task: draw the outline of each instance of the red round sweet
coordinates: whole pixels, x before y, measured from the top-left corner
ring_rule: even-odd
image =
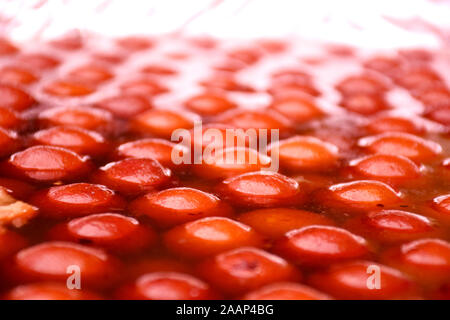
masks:
[[[398,210],[375,210],[361,216],[355,217],[347,221],[344,226],[348,229],[364,236],[382,243],[398,243],[427,237],[440,235],[440,230],[434,222],[428,218],[414,213]]]
[[[21,111],[25,110],[29,108],[36,103],[33,97],[23,90],[16,87],[4,84],[0,84],[0,106],[12,109],[17,111]]]
[[[19,50],[15,45],[8,40],[4,38],[0,38],[0,56],[5,56],[14,54],[18,52]]]
[[[15,198],[21,199],[25,199],[29,197],[35,190],[35,188],[30,184],[26,182],[20,180],[2,177],[0,177],[0,186],[4,187],[7,191],[9,193]]]
[[[281,83],[288,84],[292,83],[301,84],[308,84],[312,83],[312,76],[303,70],[295,69],[291,69],[287,68],[289,69],[282,69],[272,73],[271,78],[274,83]]]
[[[432,287],[450,280],[450,242],[438,239],[424,238],[403,244],[400,247],[389,249],[383,253],[382,259],[384,262],[409,274],[418,282],[427,287]]]
[[[80,49],[83,47],[83,37],[79,32],[78,30],[74,32],[51,41],[50,42],[49,44],[54,47],[62,50],[73,51]]]
[[[207,217],[190,222],[177,226],[165,233],[164,238],[165,245],[170,251],[179,256],[191,258],[198,258],[216,254],[225,251],[245,246],[261,247],[263,244],[262,238],[250,227],[239,222],[223,217]]]
[[[96,131],[109,131],[113,120],[112,115],[106,111],[98,109],[86,107],[76,107],[69,106],[65,107],[52,108],[40,113],[38,119],[41,126],[45,127],[62,125],[60,126],[75,126]]]
[[[350,163],[350,168],[357,177],[379,180],[390,183],[400,183],[417,179],[422,175],[420,167],[418,166],[412,161],[402,156],[382,154],[378,154],[353,160]]]
[[[262,39],[258,40],[258,46],[259,46],[264,50],[272,54],[275,54],[280,53],[284,51],[289,48],[289,44],[286,41],[277,39],[271,39],[265,38],[267,39]]]
[[[242,147],[233,147],[216,150],[214,147],[212,150],[207,147],[204,151],[202,157],[202,163],[194,166],[192,171],[198,176],[210,179],[220,179],[229,177],[248,172],[259,171],[265,168],[269,168],[271,164],[271,158],[262,154],[254,149]]]
[[[278,112],[287,118],[297,123],[302,123],[320,118],[322,117],[324,113],[316,104],[311,98],[305,95],[293,95],[289,96],[281,97],[275,99],[270,108]]]
[[[446,107],[438,108],[426,113],[425,116],[426,117],[445,126],[450,126],[450,106]]]
[[[178,72],[177,71],[169,67],[168,67],[161,65],[153,64],[149,64],[140,69],[142,70],[141,71],[146,74],[160,76],[170,76],[174,75]]]
[[[3,165],[2,171],[6,174],[16,177],[20,177],[29,180],[46,183],[60,181],[70,181],[84,176],[91,171],[91,164],[87,158],[81,156],[74,152],[64,148],[49,146],[34,146],[13,154]]]
[[[401,86],[409,90],[421,90],[443,85],[442,79],[437,72],[427,67],[413,67],[401,70],[395,77],[396,82]]]
[[[194,125],[195,118],[190,115],[179,112],[168,110],[150,110],[140,114],[131,121],[131,126],[134,131],[141,133],[148,134],[164,138],[170,138],[173,132],[178,129],[191,129]]]
[[[218,43],[219,42],[215,39],[209,36],[194,36],[196,37],[191,37],[186,40],[190,43],[189,44],[197,48],[207,50],[215,48]]]
[[[68,77],[76,81],[83,83],[95,85],[104,82],[113,78],[113,74],[107,69],[99,65],[84,65],[86,66],[81,66],[69,72]]]
[[[150,227],[142,225],[136,219],[122,215],[113,213],[100,213],[74,219],[68,222],[56,225],[49,232],[48,237],[52,240],[76,242],[91,246],[100,247],[110,251],[122,254],[126,254],[140,252],[150,247],[155,243],[157,238],[156,234]]]
[[[266,110],[262,111],[256,110],[243,110],[235,109],[220,115],[217,119],[220,123],[231,126],[235,128],[240,128],[244,130],[252,129],[257,130],[257,134],[259,129],[268,129],[268,136],[270,136],[270,130],[275,129],[279,130],[283,133],[289,130],[291,126],[290,121],[280,114],[271,110]]]
[[[138,80],[133,80],[122,84],[120,88],[123,93],[127,95],[138,95],[146,97],[152,97],[169,91],[169,89],[158,82],[150,79],[140,79]]]
[[[214,69],[220,72],[223,72],[232,73],[240,71],[247,67],[248,65],[242,61],[234,59],[226,58],[226,59],[213,66]]]
[[[190,134],[185,138],[183,134],[183,139],[188,139],[189,138],[194,154],[196,150],[202,151],[207,149],[212,154],[216,151],[225,148],[238,148],[249,147],[255,149],[258,147],[258,133],[245,131],[226,124],[210,123],[202,126],[200,131],[197,126],[190,130]]]
[[[50,95],[63,98],[66,97],[79,97],[88,95],[94,92],[94,89],[88,85],[83,84],[77,81],[65,80],[55,81],[50,83],[43,88],[44,92]]]
[[[281,282],[268,285],[248,293],[241,298],[244,300],[331,300],[331,297],[311,287],[296,283],[292,282]]]
[[[333,265],[325,271],[318,271],[314,273],[307,279],[307,283],[320,290],[338,299],[364,300],[405,299],[415,299],[419,298],[415,285],[409,278],[397,270],[375,262],[367,261],[352,261]],[[377,289],[377,283],[376,278],[379,274],[379,286]]]
[[[338,56],[336,57],[344,58],[353,57],[355,54],[355,49],[353,46],[344,44],[328,44],[324,47],[326,51],[333,56]]]
[[[400,60],[394,57],[382,56],[377,56],[367,60],[364,64],[364,66],[369,69],[376,71],[389,76],[393,76],[399,69],[401,65]]]
[[[447,195],[442,195],[437,197],[433,199],[432,203],[432,207],[439,212],[446,215],[450,215],[450,194],[445,194]]]
[[[131,202],[128,210],[133,214],[137,216],[143,215],[148,217],[158,225],[164,227],[168,227],[210,216],[229,216],[232,212],[231,208],[217,197],[211,194],[192,188],[172,188],[153,193],[149,193]]]
[[[0,107],[0,127],[2,127],[6,129],[17,129],[21,127],[23,123],[23,121],[21,118],[15,111],[5,107]]]
[[[337,184],[329,187],[327,191],[319,195],[318,201],[330,207],[345,209],[366,209],[391,206],[399,203],[402,201],[401,194],[388,185],[379,181],[365,180],[360,180],[351,182]]]
[[[16,133],[14,131],[10,131],[6,130],[1,127],[0,128],[0,158],[11,155],[13,153],[18,150],[20,146],[20,142],[18,137]]]
[[[125,203],[123,199],[105,186],[85,183],[74,183],[65,185],[52,187],[34,194],[30,201],[40,209],[42,215],[53,218],[63,218],[84,216],[89,214],[114,211],[119,211],[123,210]]]
[[[308,226],[303,228],[290,231],[276,242],[274,246],[274,251],[279,255],[297,264],[304,266],[324,266],[341,261],[366,257],[370,251],[368,244],[364,238],[355,235],[344,229],[330,226]]]
[[[102,300],[103,298],[99,295],[90,291],[77,289],[68,289],[66,284],[63,284],[55,282],[39,282],[35,283],[22,285],[13,288],[3,295],[2,299],[7,300]]]
[[[116,41],[116,44],[120,47],[127,50],[134,51],[139,51],[143,50],[148,49],[154,46],[154,42],[152,39],[144,37],[136,36],[126,36],[128,37],[121,38]]]
[[[27,70],[19,67],[11,66],[4,66],[0,71],[0,82],[11,85],[27,85],[36,82],[38,78],[34,74]]]
[[[100,63],[104,63],[114,65],[124,62],[127,58],[127,56],[120,53],[114,53],[108,52],[101,51],[93,53],[92,57],[95,61],[99,61]]]
[[[427,63],[432,61],[434,57],[433,56],[431,52],[427,49],[423,48],[412,48],[408,49],[399,49],[398,52],[400,58],[404,59],[409,62],[416,63]]]
[[[375,76],[369,75],[360,75],[356,76],[351,76],[344,79],[336,85],[337,90],[339,90],[342,94],[346,95],[359,94],[366,94],[368,95],[379,94],[387,90],[388,86],[385,81],[381,78]]]
[[[391,108],[385,100],[383,96],[374,94],[360,93],[356,93],[349,95],[345,95],[339,104],[347,110],[353,112],[363,115],[371,115],[376,113]]]
[[[366,128],[369,132],[375,134],[379,134],[387,132],[401,132],[415,134],[421,133],[422,129],[412,120],[405,117],[395,116],[383,116],[385,117],[380,117],[370,121]]]
[[[185,104],[186,108],[194,112],[203,116],[213,116],[229,110],[236,108],[236,104],[228,99],[222,95],[211,93],[205,93],[190,98]]]
[[[14,254],[28,245],[28,241],[21,235],[13,231],[8,230],[0,226],[0,261]]]
[[[329,218],[323,215],[316,213],[303,210],[284,208],[270,208],[268,209],[259,209],[243,213],[238,218],[238,220],[250,226],[260,234],[272,238],[278,238],[290,231],[295,229],[299,229],[306,226],[315,225],[334,225],[335,223]]]
[[[445,87],[432,87],[427,89],[416,91],[418,92],[413,93],[415,97],[421,101],[425,106],[426,110],[431,111],[434,109],[445,108],[447,109],[450,108],[450,90]]]
[[[160,163],[153,159],[138,159],[130,158],[110,163],[98,169],[93,175],[91,179],[93,182],[101,184],[126,195],[135,195],[159,189],[169,183],[171,179],[171,173],[170,169],[162,167]]]
[[[148,110],[152,108],[152,106],[147,99],[137,95],[121,95],[117,96],[104,99],[96,103],[95,106],[105,110],[109,111],[115,115],[122,118],[128,118],[133,117]]]
[[[212,290],[208,284],[190,275],[176,272],[155,272],[142,275],[132,283],[124,285],[117,290],[115,297],[122,300],[206,300],[217,299],[219,296]]]
[[[321,92],[311,83],[306,84],[300,83],[287,83],[275,81],[272,85],[267,91],[275,98],[281,98],[287,96],[298,95],[302,95],[306,94],[312,97],[317,97],[321,95]]]
[[[9,279],[13,282],[19,283],[49,281],[53,281],[65,283],[70,275],[68,272],[74,266],[78,268],[80,272],[81,286],[101,288],[113,286],[120,273],[119,263],[116,259],[100,249],[96,249],[73,243],[65,242],[44,242],[19,251],[9,263],[5,267]]]
[[[273,143],[268,147],[272,156],[278,156],[279,158],[280,166],[284,169],[291,171],[327,171],[336,167],[338,159],[338,148],[334,145],[311,136],[295,136],[288,139],[282,140],[277,143]]]
[[[227,91],[236,92],[254,92],[254,88],[244,83],[237,81],[233,76],[229,75],[216,75],[209,79],[201,81],[200,84],[210,91],[224,91],[229,92]]]
[[[240,295],[268,284],[283,281],[293,281],[298,280],[301,275],[298,270],[285,260],[279,257],[262,250],[250,247],[243,247],[219,254],[200,263],[198,267],[198,273],[203,278],[226,294],[231,295]]]
[[[98,156],[107,153],[107,144],[103,136],[94,131],[90,131],[82,128],[65,126],[59,126],[35,132],[32,137],[32,144],[48,145],[62,147],[69,149],[79,154],[83,155]]]
[[[187,155],[190,153],[190,149],[180,144],[176,144],[166,140],[157,138],[147,138],[149,139],[144,139],[127,142],[117,147],[115,153],[118,158],[147,158],[156,160],[164,166],[172,169],[180,166],[183,164],[177,165],[172,159],[172,153],[175,152],[182,155]]]
[[[262,52],[256,48],[239,48],[231,51],[227,53],[228,57],[232,58],[233,59],[239,60],[247,64],[253,64],[257,62],[262,58]]]
[[[35,71],[47,71],[55,68],[62,62],[55,57],[46,54],[38,53],[33,53],[31,54],[24,54],[18,58],[18,64],[22,67]]]
[[[442,147],[437,143],[431,140],[424,139],[414,135],[406,133],[386,133],[360,139],[358,143],[360,147],[365,148],[369,153],[376,154],[381,154],[403,156],[409,158],[414,161],[427,161],[433,159],[442,152]]]
[[[289,205],[300,204],[305,200],[305,196],[303,190],[296,181],[286,176],[277,173],[265,171],[253,172],[243,174],[229,178],[221,182],[218,188],[220,194],[226,199],[230,201],[235,205],[247,207],[274,207],[284,205]]]

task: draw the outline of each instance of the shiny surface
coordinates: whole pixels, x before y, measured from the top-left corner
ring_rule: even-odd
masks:
[[[0,294],[6,299],[114,299],[265,299],[429,299],[443,294],[450,284],[448,273],[450,269],[449,130],[445,117],[435,115],[448,113],[448,59],[441,50],[390,50],[383,61],[378,53],[347,47],[334,48],[306,41],[237,41],[169,35],[160,37],[124,37],[118,40],[84,37],[26,45],[0,42],[1,66],[8,71],[0,82],[0,185],[8,197],[0,198]],[[266,149],[254,144],[246,133],[239,149],[225,139],[193,141],[181,146],[171,137],[174,130],[183,129],[187,137],[195,137],[198,120],[203,120],[201,134],[214,127],[221,134],[228,129],[278,129],[279,139],[269,135]],[[76,294],[64,290],[68,265],[80,266],[83,289]],[[20,213],[16,206],[22,200],[38,213],[20,225],[10,223],[4,212]],[[257,163],[221,162],[220,155],[235,155],[239,150],[258,159]],[[367,286],[368,268],[376,267],[381,271],[381,290],[372,290]],[[209,163],[193,163],[198,151],[208,150],[208,142],[222,147],[203,158]],[[188,163],[174,163],[173,154],[184,152]],[[26,73],[12,67],[20,66]]]

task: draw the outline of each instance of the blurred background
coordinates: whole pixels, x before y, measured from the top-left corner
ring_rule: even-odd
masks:
[[[192,1],[172,0],[33,0],[0,0],[0,33],[17,41],[22,41],[52,38],[76,32],[114,37],[133,34],[157,34],[208,35],[221,38],[238,38],[242,39],[266,37],[315,39],[321,41],[340,43],[369,48],[416,47],[428,47],[449,46],[450,40],[450,0],[381,0],[373,1],[351,0],[317,0],[313,1],[293,0],[199,0]]]

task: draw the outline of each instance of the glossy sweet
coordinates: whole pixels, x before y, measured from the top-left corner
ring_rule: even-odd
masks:
[[[140,114],[133,119],[130,124],[134,131],[163,138],[170,138],[175,129],[191,129],[194,125],[194,120],[191,116],[178,112],[167,110],[151,110]]]
[[[69,181],[85,176],[91,169],[91,165],[88,159],[74,152],[64,148],[51,146],[34,146],[11,155],[9,159],[2,164],[2,172],[7,175],[33,181],[44,182],[53,182],[62,180]]]
[[[186,103],[186,107],[190,110],[201,115],[208,116],[213,116],[234,108],[236,107],[236,104],[229,100],[225,97],[220,95],[215,94],[211,94],[205,93],[205,94],[192,97]]]
[[[214,195],[192,188],[170,188],[159,192],[149,193],[131,202],[129,208],[130,212],[137,216],[144,215],[152,219],[157,224],[161,226],[171,226],[209,216],[226,216],[230,215],[232,211],[231,207]]]
[[[146,274],[140,277],[133,283],[119,288],[115,296],[119,299],[136,300],[204,300],[217,299],[218,295],[204,282],[189,275],[171,272],[157,272]]]
[[[161,166],[161,165],[158,161],[151,159],[125,159],[117,162],[112,162],[102,167],[92,175],[92,181],[99,184],[104,185],[114,190],[126,195],[136,195],[150,191],[159,189],[169,184],[171,177],[171,171]]]
[[[306,266],[322,266],[351,259],[362,258],[369,254],[369,247],[366,240],[351,233],[344,229],[327,226],[310,226],[290,231],[282,238],[277,241],[274,246],[275,252],[284,257],[298,264]]]
[[[67,278],[67,271],[69,266],[77,266],[79,271],[82,275],[86,286],[97,288],[111,286],[118,277],[119,265],[115,258],[109,255],[102,250],[68,242],[44,242],[44,243],[27,248],[20,251],[15,255],[7,265],[6,272],[10,273],[10,280],[13,282],[20,282],[55,281],[61,283],[65,283]]]
[[[91,184],[87,183],[76,183],[60,186],[55,186],[35,193],[29,201],[41,209],[41,214],[51,217],[56,218],[77,217],[89,214],[113,211],[122,211],[125,205],[125,201],[112,190],[102,185]]]
[[[400,210],[375,210],[363,215],[347,220],[345,227],[366,237],[377,241],[381,243],[399,243],[420,238],[440,235],[442,231],[438,224],[434,221],[424,216],[409,212]]]
[[[107,142],[105,140],[103,136],[95,132],[76,127],[66,127],[63,126],[59,127],[54,127],[36,132],[32,135],[32,143],[38,145],[46,145],[62,147],[69,149],[79,154],[94,156],[99,156],[105,154],[108,150]]]
[[[307,281],[311,285],[339,299],[368,299],[372,300],[385,299],[415,299],[420,298],[414,284],[411,279],[397,270],[375,262],[357,260],[353,262],[347,262],[334,265],[323,271],[319,271],[311,275]],[[379,276],[378,284],[374,277],[369,277],[378,274]]]
[[[3,296],[2,299],[7,300],[102,300],[102,296],[86,290],[74,290],[68,289],[66,285],[52,282],[41,282],[43,283],[30,284],[18,286],[12,289]]]
[[[246,207],[271,207],[283,205],[292,205],[299,204],[304,201],[304,195],[301,186],[294,180],[283,175],[277,173],[266,171],[252,172],[243,174],[226,179],[219,184],[218,189],[223,198],[233,202],[234,204]]]
[[[281,283],[276,283],[268,285],[256,290],[246,294],[243,298],[245,300],[330,300],[331,298],[327,295],[312,288],[296,283],[283,282]]]
[[[69,241],[76,242],[91,246],[104,248],[106,250],[121,254],[127,254],[141,252],[155,244],[157,236],[151,227],[141,225],[136,219],[115,213],[91,214],[84,217],[73,219],[66,223],[59,224],[53,227],[49,232],[49,239],[61,241]]]
[[[262,237],[250,227],[225,217],[207,217],[178,226],[168,231],[164,236],[164,243],[169,250],[180,256],[199,258],[219,253],[225,251],[243,246],[253,246],[257,247],[263,245]]]
[[[366,149],[369,153],[376,154],[386,154],[404,156],[415,161],[425,161],[433,159],[442,152],[442,148],[438,143],[428,140],[426,140],[417,136],[405,133],[387,133],[360,139],[358,143],[361,147]]]
[[[425,286],[432,287],[438,284],[449,280],[450,256],[450,243],[439,239],[425,238],[402,244],[396,248],[389,249],[384,253],[383,258],[384,262],[395,267],[412,276],[417,281],[421,283]]]
[[[271,238],[278,238],[292,230],[299,229],[306,226],[315,225],[333,225],[334,223],[332,219],[330,219],[323,215],[312,212],[302,210],[285,208],[271,208],[269,209],[260,209],[242,213],[238,218],[238,220],[252,227],[261,234]]]
[[[0,106],[9,108],[18,111],[22,111],[27,109],[32,106],[35,102],[34,98],[25,91],[13,86],[0,84]]]
[[[295,136],[286,140],[282,140],[278,143],[274,143],[269,146],[269,149],[272,155],[274,154],[278,155],[281,167],[290,171],[325,171],[333,169],[336,165],[339,157],[338,150],[336,146],[313,137],[303,136]]]
[[[97,109],[85,107],[58,107],[49,109],[39,114],[38,119],[41,126],[46,127],[61,125],[75,126],[96,131],[108,131],[111,125],[113,119],[110,113]]]
[[[380,51],[297,39],[248,39],[240,41],[202,37],[126,35],[114,40],[75,32],[63,37],[30,44],[0,37],[0,299],[16,300],[161,299],[197,300],[210,299],[282,300],[377,299],[450,299],[450,93],[444,48],[398,48]],[[69,289],[77,283],[78,273],[82,289]]]
[[[148,110],[152,107],[150,103],[144,98],[140,96],[136,95],[122,95],[120,96],[107,98],[96,103],[96,106],[102,109],[109,111],[115,115],[122,118],[129,118],[135,116]]]
[[[249,247],[244,247],[237,249],[222,253],[201,263],[198,267],[198,271],[201,276],[223,291],[229,294],[241,294],[273,282],[294,280],[298,280],[300,275],[293,266],[283,259],[262,250]]]
[[[360,180],[351,182],[334,185],[330,187],[322,193],[318,194],[317,201],[329,206],[342,209],[364,210],[378,208],[388,207],[402,202],[401,194],[385,183],[373,180]]]
[[[166,140],[157,138],[149,138],[129,142],[119,145],[115,151],[117,158],[148,158],[156,160],[165,167],[176,169],[182,167],[183,163],[175,164],[172,160],[172,154],[175,152],[182,155],[187,155],[191,152],[185,145],[176,144]]]

